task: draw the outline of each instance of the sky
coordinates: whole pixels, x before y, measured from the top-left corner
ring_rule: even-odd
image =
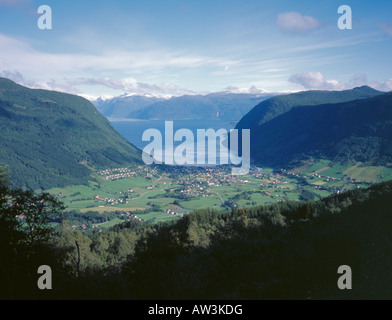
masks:
[[[90,98],[101,96],[115,96],[125,93],[164,96],[174,96],[222,91],[241,92],[286,92],[315,89],[322,90],[342,90],[366,84],[381,91],[392,91],[392,0],[326,0],[322,1],[262,0],[85,0],[0,0],[0,75],[32,88],[41,88],[77,94]],[[349,5],[352,15],[352,29],[342,29],[338,28],[338,19],[344,15],[337,12],[341,5]],[[46,13],[39,13],[37,8],[45,4],[51,8],[51,29],[39,29],[38,20]]]

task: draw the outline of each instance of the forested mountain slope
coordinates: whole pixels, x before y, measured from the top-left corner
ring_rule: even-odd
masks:
[[[19,85],[7,79],[0,78],[0,163],[8,165],[10,177],[13,185],[33,189],[84,183],[89,178],[91,171],[84,164],[96,168],[116,167],[141,163],[140,151],[123,138],[112,126],[108,120],[100,114],[92,104],[87,100],[78,96],[51,91],[31,89]]]
[[[327,159],[340,162],[351,161],[364,162],[377,165],[385,165],[392,162],[392,93],[376,94],[375,97],[344,102],[292,107],[287,111],[267,121],[258,118],[262,123],[250,127],[251,133],[251,156],[258,165],[278,167],[283,166],[296,165],[300,161],[311,157]],[[242,121],[236,127],[242,127]]]

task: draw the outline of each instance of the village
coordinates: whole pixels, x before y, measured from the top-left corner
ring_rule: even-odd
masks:
[[[230,210],[235,207],[245,207],[276,203],[286,201],[317,200],[329,195],[339,193],[356,188],[365,187],[371,184],[345,175],[341,172],[330,170],[325,174],[319,170],[300,171],[296,170],[263,168],[252,166],[247,175],[232,175],[231,166],[207,166],[203,167],[191,166],[141,165],[133,168],[112,168],[96,172],[102,181],[91,187],[90,191],[83,191],[77,188],[65,196],[63,191],[57,194],[61,199],[67,200],[69,204],[79,212],[80,218],[74,218],[81,223],[73,224],[72,228],[84,231],[101,229],[124,221],[154,222],[181,218],[186,214],[200,208],[213,208],[219,210]],[[91,218],[84,216],[82,212],[96,212],[100,216],[107,214],[106,220],[101,223],[87,223]]]
[[[265,169],[256,167],[252,167],[247,176],[238,176],[232,175],[230,168],[226,166],[202,167],[186,166],[166,166],[162,169],[157,166],[140,166],[136,169],[129,169],[125,168],[115,169],[108,169],[97,173],[107,180],[115,180],[140,176],[153,183],[145,186],[145,190],[164,189],[176,193],[178,198],[185,200],[191,198],[207,197],[214,196],[210,191],[211,188],[217,188],[221,186],[231,186],[241,189],[241,185],[252,184],[257,184],[260,190],[269,189],[273,188],[284,191],[291,191],[295,188],[301,187],[305,187],[316,190],[331,193],[340,193],[350,189],[356,186],[367,185],[371,184],[344,176],[340,177],[329,176],[315,173],[309,174],[300,173],[283,169],[279,170]],[[131,188],[117,193],[118,197],[104,198],[100,198],[98,194],[93,199],[112,205],[127,203],[127,200],[141,195],[133,193],[133,189]],[[169,182],[159,182],[163,177],[167,178]],[[271,195],[269,191],[264,191],[266,195]]]

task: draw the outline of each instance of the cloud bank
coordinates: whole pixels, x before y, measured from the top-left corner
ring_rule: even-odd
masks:
[[[336,80],[327,80],[321,72],[303,72],[303,73],[291,75],[288,81],[295,84],[298,84],[307,89],[316,89],[335,90],[339,90],[344,88],[344,86]]]
[[[169,83],[152,84],[148,83],[139,82],[134,78],[120,78],[116,79],[104,78],[91,78],[87,79],[83,79],[70,82],[74,85],[101,85],[110,88],[123,91],[129,93],[136,94],[140,95],[149,94],[156,96],[161,96],[165,97],[174,96],[189,95],[196,94],[196,92],[192,90],[183,88]]]
[[[82,87],[96,88],[100,86],[108,88],[137,94],[168,95],[175,96],[194,93],[194,91],[180,87],[165,80],[161,83],[155,83],[155,79],[163,78],[167,75],[183,69],[190,74],[191,70],[221,68],[232,65],[236,63],[230,60],[199,55],[176,51],[164,50],[136,51],[106,50],[96,54],[48,53],[33,48],[28,42],[0,34],[0,75],[28,87],[61,91],[70,93],[79,94]],[[138,81],[134,77],[142,78],[147,75],[148,81]]]
[[[387,92],[392,91],[392,78],[385,79],[385,82],[373,81],[369,81],[366,75],[361,73],[356,74],[346,83],[341,82],[337,80],[332,79],[328,80],[321,72],[302,72],[304,73],[295,74],[289,77],[288,81],[292,83],[300,86],[308,90],[314,89],[319,90],[343,90],[366,85],[378,90]]]
[[[79,94],[83,96],[88,96],[93,99],[99,96],[83,95],[77,87],[84,86],[101,86],[117,90],[131,94],[140,95],[144,95],[148,94],[161,97],[167,97],[197,94],[195,91],[177,86],[169,83],[158,83],[160,84],[138,82],[135,78],[86,78],[74,80],[65,79],[62,81],[52,79],[49,81],[27,81],[22,74],[17,71],[12,71],[7,70],[3,71],[0,71],[0,77],[4,77],[14,81],[19,84],[36,89],[41,89],[59,91],[74,94]]]

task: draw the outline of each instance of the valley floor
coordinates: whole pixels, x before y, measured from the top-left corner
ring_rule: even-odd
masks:
[[[209,167],[182,167],[140,166],[136,168],[112,168],[94,173],[89,185],[70,186],[65,188],[55,188],[48,191],[56,195],[67,207],[66,215],[73,228],[87,231],[105,229],[122,222],[132,220],[152,223],[179,219],[185,214],[197,209],[212,208],[219,211],[236,207],[248,207],[285,201],[313,200],[355,188],[367,187],[374,183],[392,179],[392,168],[367,166],[360,163],[336,164],[326,160],[311,161],[300,167],[290,170],[253,167],[248,175],[232,176],[230,167],[225,166]]]

